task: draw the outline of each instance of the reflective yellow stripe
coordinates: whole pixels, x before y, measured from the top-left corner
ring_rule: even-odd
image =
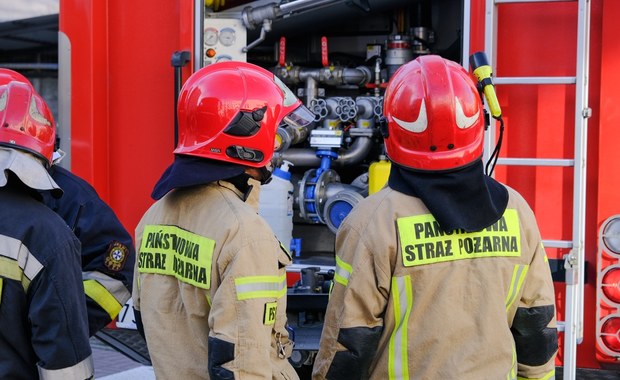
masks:
[[[505,302],[507,312],[515,301],[522,286],[528,271],[529,267],[528,265],[515,265],[511,281],[509,290]]]
[[[181,281],[200,288],[209,289],[210,284],[212,257],[216,241],[174,226],[156,225],[147,225],[144,230],[138,257],[138,269],[140,273],[148,273],[174,276]]]
[[[549,372],[542,377],[538,378],[527,378],[519,376],[516,378],[519,380],[547,380],[554,379],[555,377],[555,369],[553,369],[553,370]]]
[[[86,272],[82,272],[82,277],[83,281],[90,280],[96,281],[101,285],[115,298],[118,303],[122,305],[126,303],[132,295],[130,293],[122,282],[109,276],[97,271],[88,271]]]
[[[544,255],[544,262],[547,263],[548,263],[548,257],[547,257],[545,249],[544,244],[543,242],[540,243],[541,247],[541,248],[545,254]]]
[[[288,248],[284,246],[282,242],[279,242],[280,246],[280,247],[285,253],[289,259],[292,259],[292,256]]]
[[[2,296],[3,282],[3,278],[0,277],[0,306],[2,302]]]
[[[286,276],[285,274],[281,276],[256,276],[240,277],[235,279],[235,284],[238,300],[243,300],[261,298],[280,298],[286,294]]]
[[[467,259],[474,259],[490,257],[517,257],[521,255],[519,216],[515,209],[507,209],[502,217],[495,224],[477,232],[468,232],[461,230],[457,230],[445,233],[431,214],[411,216],[397,219],[398,233],[400,238],[401,252],[403,263],[407,267]]]
[[[43,265],[31,254],[29,250],[20,240],[6,236],[2,236],[0,243],[0,276],[13,280],[21,282],[24,291],[27,292],[31,282],[43,268]]]
[[[0,256],[0,276],[13,280],[21,282],[23,289],[27,293],[31,280],[25,276],[23,271],[20,267],[17,261],[6,257]]]
[[[408,320],[412,309],[413,299],[411,281],[410,276],[396,277],[392,278],[392,295],[394,306],[395,327],[390,337],[388,349],[388,374],[390,380],[405,380],[409,379],[408,366],[408,328]]]
[[[336,255],[336,267],[334,277],[334,281],[339,283],[346,287],[348,284],[349,279],[352,273],[352,266],[342,260]]]
[[[507,376],[507,380],[516,380],[517,375],[516,372],[516,364],[517,359],[516,354],[516,349],[513,343],[512,348],[512,361],[511,368]]]
[[[12,259],[6,257],[0,256],[0,275],[9,279],[17,281],[21,281],[23,276],[23,272],[16,261]]]
[[[93,300],[107,312],[111,319],[114,319],[118,314],[122,308],[122,306],[110,292],[102,285],[98,282],[94,280],[83,280],[85,294]]]

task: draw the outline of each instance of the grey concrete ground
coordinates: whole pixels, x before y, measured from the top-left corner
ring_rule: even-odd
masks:
[[[108,345],[95,338],[91,338],[91,347],[93,351],[93,357],[95,368],[95,379],[106,380],[154,380],[155,378],[152,367],[143,365],[127,357]]]

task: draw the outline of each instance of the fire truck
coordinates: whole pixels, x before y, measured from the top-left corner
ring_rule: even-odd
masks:
[[[620,44],[616,41],[620,30],[620,2],[613,0],[213,0],[130,1],[112,0],[60,0],[59,75],[59,135],[71,169],[90,182],[111,206],[130,232],[153,201],[149,194],[164,169],[171,163],[176,139],[175,101],[183,83],[193,72],[206,65],[225,60],[246,61],[267,68],[285,82],[315,114],[314,124],[306,130],[283,125],[278,129],[277,165],[286,161],[292,186],[292,230],[290,234],[294,262],[289,270],[288,315],[297,337],[292,362],[301,370],[312,365],[334,268],[334,237],[340,223],[357,203],[383,185],[388,166],[378,128],[385,86],[396,69],[419,55],[436,54],[458,62],[470,71],[469,56],[484,51],[492,68],[494,85],[502,111],[505,129],[492,119],[486,132],[485,161],[501,137],[503,142],[494,176],[522,193],[536,213],[555,283],[560,348],[557,356],[558,378],[617,378],[620,358],[620,153]],[[123,312],[117,326],[128,323]]]

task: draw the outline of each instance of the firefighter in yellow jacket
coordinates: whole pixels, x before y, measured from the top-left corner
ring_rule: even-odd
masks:
[[[282,121],[297,126],[308,124],[314,117],[281,81],[271,73],[255,65],[239,62],[211,64],[193,74],[183,86],[178,102],[179,139],[173,164],[163,173],[152,194],[157,201],[145,214],[136,229],[137,255],[133,296],[139,326],[143,328],[156,377],[160,379],[298,379],[297,374],[287,360],[293,350],[286,324],[286,290],[285,267],[292,261],[288,251],[282,247],[266,222],[257,214],[259,186],[270,178],[270,161],[273,155],[276,130]]]
[[[478,92],[470,76],[460,65],[433,55],[420,57],[400,68],[391,79],[384,98],[384,111],[387,124],[383,129],[386,151],[392,163],[387,186],[358,204],[340,226],[336,240],[336,274],[313,372],[313,379],[489,379],[553,379],[557,346],[554,292],[550,270],[534,215],[524,199],[514,190],[485,175],[481,159],[484,127],[483,106]]]

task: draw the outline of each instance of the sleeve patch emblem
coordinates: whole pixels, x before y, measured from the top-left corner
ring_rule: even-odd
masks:
[[[109,246],[107,252],[104,263],[107,268],[112,271],[119,271],[123,269],[129,252],[128,248],[123,244],[117,241],[113,241]]]
[[[277,302],[271,302],[265,304],[263,321],[264,325],[273,325],[275,322],[276,318],[277,306]]]

